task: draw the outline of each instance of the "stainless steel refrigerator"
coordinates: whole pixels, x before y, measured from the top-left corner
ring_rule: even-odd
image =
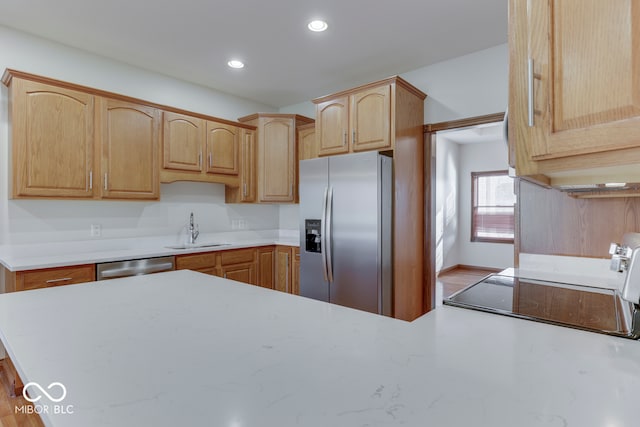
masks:
[[[300,294],[307,297],[384,315],[392,316],[392,261],[393,187],[392,158],[376,152],[365,152],[300,161]]]

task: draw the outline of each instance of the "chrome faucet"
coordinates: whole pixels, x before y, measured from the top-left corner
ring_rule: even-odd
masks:
[[[194,244],[196,241],[199,235],[199,231],[198,226],[196,223],[194,226],[194,215],[192,211],[190,214],[190,218],[188,230],[189,244]]]

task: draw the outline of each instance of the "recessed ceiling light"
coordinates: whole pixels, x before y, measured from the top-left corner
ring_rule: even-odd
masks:
[[[244,67],[245,65],[242,61],[238,60],[231,60],[227,63],[229,67],[236,69],[240,69]]]
[[[325,21],[321,20],[312,20],[308,25],[309,30],[316,32],[320,32],[324,31],[328,28],[328,24]]]

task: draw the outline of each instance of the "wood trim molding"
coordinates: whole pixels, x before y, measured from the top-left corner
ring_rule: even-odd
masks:
[[[454,129],[477,125],[497,122],[503,120],[506,113],[502,112],[491,114],[450,121],[448,121],[424,125],[424,132],[436,132],[438,131]]]
[[[338,97],[345,96],[358,92],[380,86],[395,83],[395,84],[403,87],[423,100],[428,96],[405,80],[398,76],[393,76],[382,80],[362,85],[357,87],[316,98],[311,101],[315,104],[318,104]]]
[[[296,114],[265,113],[255,113],[250,115],[238,118],[238,121],[242,123],[249,121],[255,120],[261,118],[289,118],[294,119],[296,123],[296,128],[300,125],[315,123],[314,119],[304,116]]]
[[[141,105],[144,105],[166,111],[173,112],[225,124],[252,130],[256,130],[257,127],[233,121],[173,107],[155,103],[111,92],[46,77],[15,70],[11,69],[6,69],[3,74],[1,82],[8,87],[14,77],[27,80],[78,91],[97,96],[129,102]]]
[[[300,132],[300,130],[315,129],[315,120],[314,122],[306,123],[307,124],[302,124],[296,127]]]

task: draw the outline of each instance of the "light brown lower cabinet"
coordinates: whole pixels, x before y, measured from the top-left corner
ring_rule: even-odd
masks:
[[[255,285],[257,283],[256,278],[257,260],[255,248],[232,250],[180,255],[176,256],[176,270],[188,269],[212,275]]]
[[[299,295],[299,248],[290,246],[276,246],[276,276],[275,289],[280,291]]]
[[[96,276],[94,264],[72,266],[51,268],[13,272],[11,272],[5,269],[5,291],[10,292],[46,288],[55,286],[75,284],[95,281]]]
[[[234,280],[250,284],[256,285],[257,253],[256,248],[252,248],[248,249],[243,249],[224,251],[220,251],[220,266],[221,276],[227,279]]]
[[[257,249],[258,263],[258,285],[270,289],[274,289],[275,269],[275,246],[269,246],[267,247],[261,247]]]
[[[298,247],[286,246],[266,246],[262,247],[211,252],[195,254],[176,255],[176,269],[189,269],[225,278],[294,294],[299,294],[299,268],[300,256]]]

